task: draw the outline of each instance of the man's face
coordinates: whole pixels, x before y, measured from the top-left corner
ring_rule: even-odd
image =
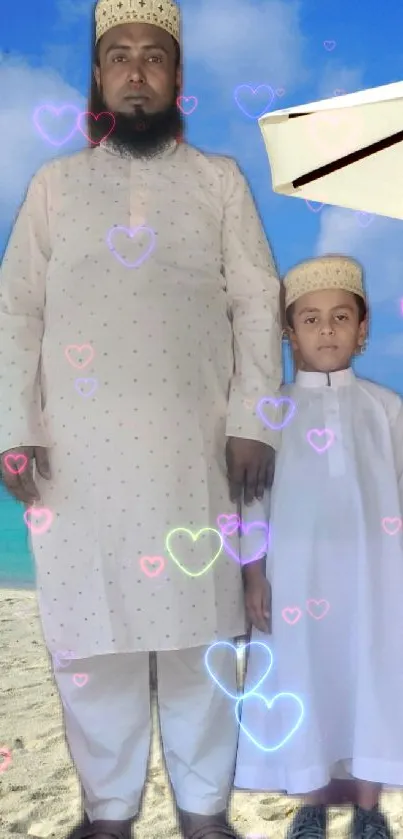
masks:
[[[167,32],[151,24],[139,23],[130,23],[117,26],[107,32],[101,39],[99,52],[100,66],[94,68],[97,85],[109,110],[113,113],[132,115],[142,113],[152,115],[163,111],[172,105],[176,89],[181,84],[180,69],[175,67],[175,47],[173,39]]]
[[[181,83],[181,72],[178,66],[175,42],[168,32],[149,24],[132,23],[114,27],[102,37],[99,46],[99,66],[93,67],[97,90],[92,93],[91,110],[99,115],[105,112],[114,114],[115,124],[109,140],[118,150],[136,157],[151,157],[165,148],[167,143],[183,135],[183,118],[176,102]],[[110,128],[109,117],[101,116],[92,128],[92,142],[100,142]]]

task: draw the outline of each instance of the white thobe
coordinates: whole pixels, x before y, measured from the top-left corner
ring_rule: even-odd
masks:
[[[403,411],[401,398],[385,388],[358,378],[351,369],[330,374],[298,372],[295,385],[283,387],[283,395],[292,398],[296,412],[289,420],[291,406],[284,403],[284,426],[271,498],[267,498],[266,511],[259,502],[243,511],[244,521],[260,520],[270,510],[270,541],[267,559],[267,576],[272,586],[272,635],[254,631],[252,640],[266,643],[273,655],[272,669],[267,651],[252,644],[244,694],[254,691],[243,702],[235,784],[239,788],[305,793],[326,785],[332,777],[354,777],[393,786],[403,786],[403,528]],[[242,539],[242,555],[244,562],[255,551],[259,533],[251,529]],[[294,695],[278,697],[279,692]]]
[[[0,451],[24,445],[49,446],[52,480],[35,477],[41,494],[40,509],[50,510],[54,520],[44,533],[32,534],[41,619],[49,651],[69,650],[76,659],[102,654],[195,647],[245,632],[240,567],[221,549],[221,538],[217,532],[217,516],[236,510],[228,498],[225,462],[225,435],[260,440],[276,447],[278,433],[267,428],[249,406],[260,398],[275,394],[282,378],[277,274],[248,186],[234,161],[175,143],[151,160],[126,158],[106,144],[55,160],[42,167],[32,181],[9,242],[3,264],[0,291]],[[43,527],[45,512],[32,519],[36,528]]]

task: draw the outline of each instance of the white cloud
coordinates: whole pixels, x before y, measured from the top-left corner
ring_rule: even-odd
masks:
[[[228,96],[227,85],[232,84],[238,85],[247,84],[254,86],[268,84],[275,88],[288,89],[307,79],[307,73],[302,54],[304,42],[299,21],[299,3],[276,0],[267,0],[263,3],[246,3],[241,0],[201,0],[197,3],[182,3],[184,39],[187,61],[203,65],[208,73],[216,78],[217,94],[221,86],[225,87],[224,94]]]
[[[52,145],[43,138],[34,125],[33,118],[35,110],[42,105],[52,105],[56,108],[66,104],[74,105],[81,110],[86,110],[86,103],[84,97],[67,83],[52,69],[31,67],[21,56],[3,56],[0,61],[0,88],[2,92],[2,104],[0,112],[0,150],[1,172],[0,215],[0,226],[10,222],[10,211],[15,214],[26,190],[28,182],[42,164],[53,157],[70,154],[86,145],[83,135],[77,134],[68,144],[57,147]],[[63,127],[55,115],[55,122],[52,127],[52,114],[42,120],[44,131],[48,130],[52,139],[61,140],[64,134],[59,131]],[[52,128],[56,133],[51,133]]]
[[[360,68],[337,67],[337,63],[329,61],[321,70],[317,90],[317,100],[322,99],[331,98],[337,95],[342,95],[339,90],[346,94],[358,91],[364,89],[366,86],[363,80],[364,70]]]
[[[367,227],[361,227],[360,222],[365,224],[365,217],[359,216],[353,211],[336,207],[322,209],[320,220],[320,230],[316,247],[316,256],[328,253],[340,253],[354,257],[364,266],[367,290],[372,303],[381,303],[394,299],[398,300],[402,297],[403,275],[402,221],[374,215]]]

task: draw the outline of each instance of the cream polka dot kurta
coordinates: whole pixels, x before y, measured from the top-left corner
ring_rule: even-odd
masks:
[[[49,510],[53,518],[47,529],[43,511],[31,517],[31,537],[36,567],[38,596],[45,641],[50,652],[69,650],[76,659],[100,654],[189,648],[245,632],[240,566],[223,550],[216,517],[236,511],[229,500],[225,464],[225,435],[261,440],[277,447],[277,433],[262,425],[253,408],[259,398],[276,394],[281,380],[281,348],[276,270],[250,192],[236,164],[229,158],[203,154],[189,145],[174,143],[161,154],[147,161],[125,157],[106,144],[46,163],[33,178],[10,239],[2,267],[0,291],[0,451],[27,444],[50,447],[51,481],[35,476],[41,495],[40,510]]]

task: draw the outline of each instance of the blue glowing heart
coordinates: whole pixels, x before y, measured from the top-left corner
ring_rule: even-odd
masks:
[[[249,739],[260,749],[265,752],[272,752],[277,751],[290,740],[299,728],[302,722],[304,715],[304,706],[301,699],[297,695],[292,693],[282,692],[274,696],[271,700],[267,700],[262,694],[254,693],[251,697],[250,693],[240,697],[236,703],[235,708],[235,712],[236,718],[240,727]],[[268,711],[272,709],[273,704],[278,700],[282,698],[288,698],[298,705],[299,709],[299,716],[296,723],[286,736],[278,743],[274,745],[266,745],[257,740],[244,724],[242,723],[239,710],[241,702],[246,701],[251,698],[255,698],[263,701]]]
[[[266,656],[268,656],[269,662],[263,674],[256,684],[246,693],[242,694],[242,698],[248,696],[258,689],[270,672],[273,664],[273,656],[269,647],[262,642],[256,641],[249,642],[238,647],[229,642],[219,641],[212,644],[208,649],[205,655],[205,661],[206,667],[211,677],[214,681],[226,695],[233,699],[238,699],[239,694],[235,695],[228,691],[211,668],[209,662],[211,652],[215,649],[227,647],[231,649],[239,659],[246,648],[259,647],[264,649]]]

